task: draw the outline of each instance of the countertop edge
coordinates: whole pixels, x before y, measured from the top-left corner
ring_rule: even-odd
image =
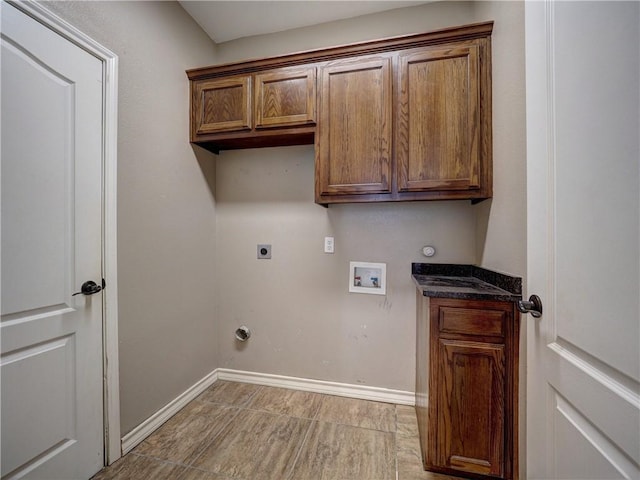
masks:
[[[412,278],[418,290],[422,292],[423,296],[439,298],[451,298],[475,300],[502,301],[515,302],[522,299],[522,278],[471,265],[447,264],[434,264],[412,263]],[[459,287],[452,285],[449,291],[446,286],[440,286],[436,289],[422,283],[417,279],[416,275],[441,279],[445,277],[454,277],[461,280],[465,278],[471,279],[481,285],[487,285],[491,291],[478,290],[474,292],[472,288],[464,287],[467,291],[458,291]]]

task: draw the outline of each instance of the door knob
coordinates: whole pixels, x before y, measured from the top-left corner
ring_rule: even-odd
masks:
[[[80,289],[82,290],[71,295],[74,296],[81,294],[86,295],[92,295],[101,291],[104,287],[104,279],[103,281],[103,285],[101,286],[97,284],[93,281],[90,280],[83,283]]]
[[[525,314],[529,313],[535,318],[541,318],[543,310],[542,305],[542,300],[535,294],[530,296],[528,301],[526,300],[519,300],[517,303],[517,307],[520,312]]]

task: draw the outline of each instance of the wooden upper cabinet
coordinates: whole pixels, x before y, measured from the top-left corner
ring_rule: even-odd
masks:
[[[315,144],[315,200],[319,204],[361,202],[467,199],[477,202],[492,196],[491,44],[492,21],[423,33],[196,69],[187,71],[191,84],[191,141],[214,152],[227,149],[309,144]]]
[[[274,69],[249,74],[224,76],[192,81],[191,126],[191,141],[215,152],[224,149],[244,148],[301,144],[313,144],[316,119],[316,68],[312,66]]]
[[[464,199],[481,200],[492,196],[490,60],[490,40],[485,37],[390,52],[383,60],[373,61],[363,57],[358,61],[324,67],[320,80],[319,122],[316,139],[316,202],[321,204],[356,202],[443,199]],[[391,83],[387,85],[386,70],[390,67],[393,73]]]
[[[316,123],[316,68],[310,68],[290,70],[284,69],[262,73],[255,75],[255,128],[267,128],[300,125],[312,125]]]
[[[194,100],[193,104],[194,112],[195,134],[200,135],[230,131],[251,130],[251,79],[248,75],[239,77],[223,78],[196,83],[194,90]]]
[[[472,41],[448,46],[432,47],[421,50],[400,53],[399,61],[400,98],[398,112],[397,138],[398,188],[399,192],[442,190],[480,190],[481,162],[481,89],[479,43]]]
[[[391,191],[391,144],[392,132],[391,125],[392,111],[391,58],[365,57],[357,60],[343,61],[329,64],[322,69],[320,92],[321,113],[316,140],[316,200],[322,204],[324,195],[386,193]]]

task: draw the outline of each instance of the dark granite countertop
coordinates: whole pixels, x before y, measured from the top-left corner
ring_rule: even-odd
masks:
[[[505,301],[516,301],[522,299],[522,282],[521,278],[489,270],[472,265],[444,264],[412,263],[412,277],[417,287],[424,296],[432,297]]]

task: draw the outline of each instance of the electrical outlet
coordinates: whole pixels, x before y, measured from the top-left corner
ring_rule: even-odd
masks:
[[[257,247],[257,259],[271,259],[272,251],[272,246],[269,244],[258,244]]]
[[[334,237],[325,237],[324,240],[324,252],[327,253],[334,253],[335,249],[335,244]]]

